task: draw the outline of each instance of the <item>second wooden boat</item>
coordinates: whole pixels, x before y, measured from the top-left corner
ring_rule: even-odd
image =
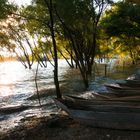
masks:
[[[121,104],[116,104],[109,106],[104,106],[104,104],[101,104],[101,102],[98,104],[92,104],[90,109],[88,105],[92,102],[86,104],[77,104],[77,102],[76,100],[75,104],[70,101],[68,103],[68,98],[67,100],[63,99],[60,100],[54,99],[55,102],[57,106],[58,106],[65,111],[66,111],[69,116],[74,119],[82,123],[96,127],[110,128],[117,129],[139,130],[140,130],[140,106],[134,106],[126,104],[125,105]],[[76,99],[79,100],[80,100],[81,99]],[[83,107],[81,106],[83,105]],[[80,103],[79,101],[78,102]]]
[[[117,96],[123,97],[124,96],[135,96],[138,95],[136,96],[140,95],[140,88],[139,87],[135,88],[125,87],[119,87],[111,85],[105,85],[108,91],[112,93],[113,95],[113,93]]]

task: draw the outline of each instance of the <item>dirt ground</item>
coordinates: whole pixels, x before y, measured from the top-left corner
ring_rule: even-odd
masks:
[[[90,127],[90,126],[83,125],[73,120],[66,116],[58,115],[56,116],[50,118],[52,119],[44,118],[32,118],[28,120],[23,120],[23,122],[17,127],[5,133],[1,133],[0,136],[0,140],[140,140],[140,131],[133,131],[123,130],[125,131],[119,130],[107,129]]]

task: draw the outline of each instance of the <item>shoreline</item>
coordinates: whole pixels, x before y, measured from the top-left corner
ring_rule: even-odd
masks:
[[[113,140],[139,140],[140,136],[140,131],[117,130],[113,129],[100,128],[96,128],[89,126],[84,125],[79,123],[80,122],[75,121],[67,116],[68,115],[60,114],[53,114],[49,117],[45,117],[39,118],[33,117],[35,118],[30,118],[26,120],[23,119],[19,126],[18,126],[13,129],[12,129],[5,133],[0,133],[0,140],[67,140],[93,140],[91,139],[98,140],[108,140],[106,139]]]
[[[94,137],[94,140],[108,140],[106,139],[115,140],[139,140],[140,138],[140,131],[117,130],[101,128],[96,128],[84,125],[81,124],[71,119],[67,116],[62,115],[58,114],[59,115],[52,115],[49,117],[42,117],[38,118],[37,116],[35,117],[30,117],[26,119],[26,118],[21,121],[18,126],[7,131],[0,132],[0,140],[49,140],[76,140],[87,139],[92,140]],[[47,90],[41,90],[41,97],[46,97],[54,95],[54,89],[51,88],[46,91]],[[37,99],[37,95],[36,94],[28,98],[28,100],[33,100]],[[63,92],[67,90],[64,87],[63,91]],[[2,128],[1,125],[0,128]]]

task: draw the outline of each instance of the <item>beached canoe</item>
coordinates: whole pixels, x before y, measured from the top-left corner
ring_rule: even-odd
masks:
[[[139,70],[134,74],[133,74],[130,76],[125,80],[121,82],[117,82],[118,85],[123,86],[134,88],[138,88],[139,87],[140,89],[140,70]]]
[[[97,96],[98,93],[94,94],[96,93],[91,93],[96,97],[94,98],[86,99],[82,97],[80,97],[69,95],[63,97],[63,100],[67,101],[65,102],[70,102],[74,103],[72,102],[79,104],[79,105],[86,104],[92,105],[93,103],[93,105],[98,104],[102,104],[107,105],[105,104],[109,105],[107,104],[113,105],[113,104],[117,105],[115,104],[120,105],[134,105],[139,106],[140,104],[140,96],[135,96],[119,97],[108,97],[107,95],[107,98],[98,98],[98,94]],[[100,96],[102,96],[101,94]]]
[[[128,87],[135,88],[140,87],[140,83],[132,81],[128,80],[130,81],[126,80],[124,81],[126,82],[117,82],[118,85]],[[127,81],[128,81],[128,82],[127,83]]]
[[[85,124],[94,126],[95,127],[111,128],[116,129],[121,129],[136,130],[140,130],[140,106],[125,104],[126,105],[120,104],[113,104],[113,106],[108,104],[106,104],[106,106],[100,102],[99,104],[91,104],[91,106],[90,106],[87,100],[84,105],[83,103],[79,104],[80,102],[76,100],[80,100],[82,99],[77,99],[75,100],[76,102],[70,101],[64,99],[60,100],[54,99],[55,102],[57,106],[58,106],[68,114],[73,119]]]
[[[110,85],[105,84],[107,85],[105,85],[107,89],[107,90],[113,94],[113,93],[117,96],[123,97],[124,96],[133,96],[140,95],[140,87],[135,88],[127,87],[122,87]]]
[[[140,84],[139,83],[131,82],[127,82],[127,79],[126,82],[117,82],[117,84],[121,86],[135,88],[140,87]]]
[[[123,86],[124,85],[121,86],[117,84],[105,84],[106,87],[111,88],[115,90],[121,90],[119,89],[124,90],[135,90],[140,91],[140,87],[135,87]]]
[[[136,90],[121,90],[123,89],[118,90],[120,89],[116,90],[108,88],[107,88],[111,94],[113,94],[118,97],[132,96],[139,96],[140,95],[140,91]]]
[[[136,101],[140,102],[140,95],[134,96],[128,96],[120,97],[114,96],[114,93],[95,93],[95,92],[91,94],[95,97],[96,100],[108,100],[121,101]],[[113,94],[113,96],[111,95]]]
[[[87,99],[80,97],[68,95],[66,96],[64,96],[62,101],[65,103],[72,104],[70,105],[74,104],[75,107],[75,105],[80,106],[86,106],[84,105],[88,106],[89,104],[89,106],[101,104],[104,105],[112,105],[110,106],[117,105],[121,105],[119,106],[125,105],[136,106],[140,106],[140,96],[133,96],[132,98],[128,97],[123,97],[109,98],[103,99],[96,97],[98,98]]]
[[[103,111],[110,111],[127,112],[140,112],[140,103],[136,101],[135,103],[135,101],[125,100],[116,100],[118,99],[112,100],[114,99],[110,100],[98,100],[92,99],[94,100],[89,100],[81,98],[78,98],[74,96],[65,96],[64,98],[60,100],[63,103],[70,108],[85,110],[86,108],[86,110]]]

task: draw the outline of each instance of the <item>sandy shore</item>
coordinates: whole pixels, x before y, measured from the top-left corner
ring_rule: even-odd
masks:
[[[126,131],[118,130],[106,129],[100,128],[96,128],[84,125],[81,124],[71,119],[67,116],[61,115],[55,115],[49,118],[31,118],[27,120],[23,120],[19,126],[5,133],[4,132],[0,134],[0,140],[140,140],[140,131],[130,131],[124,130]]]

